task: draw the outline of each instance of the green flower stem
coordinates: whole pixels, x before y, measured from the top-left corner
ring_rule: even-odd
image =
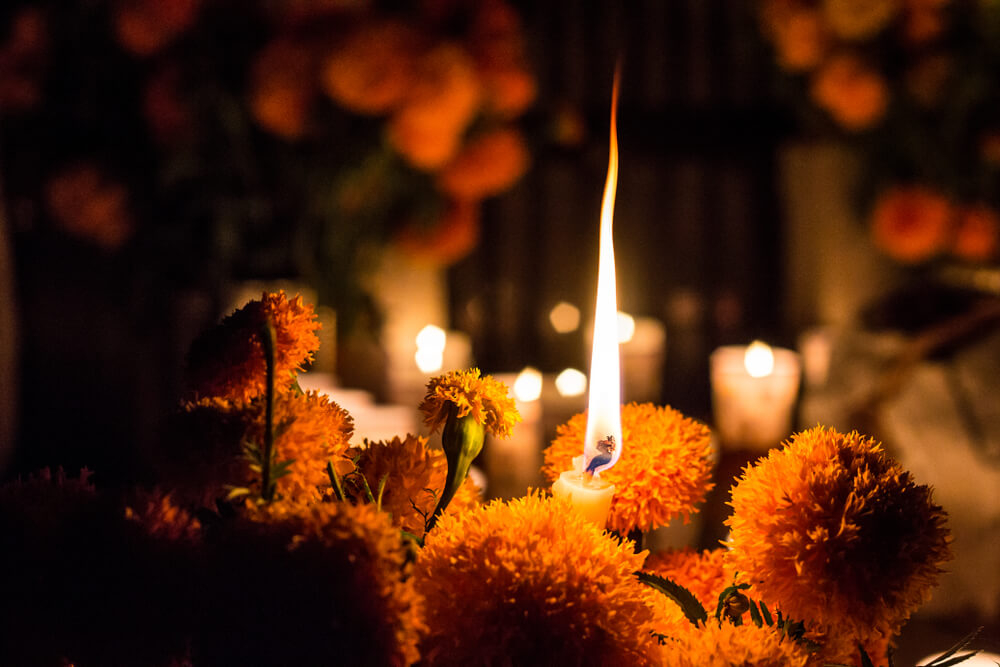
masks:
[[[273,499],[274,491],[271,478],[271,466],[273,455],[273,444],[274,438],[273,421],[275,372],[275,329],[269,317],[262,328],[262,336],[266,367],[265,412],[265,421],[264,444],[261,466],[262,474],[262,497],[267,503]]]
[[[341,502],[346,501],[346,497],[339,477],[336,472],[332,461],[327,461],[327,473],[331,481],[337,500]]]
[[[482,449],[485,437],[485,426],[474,419],[471,414],[464,417],[458,417],[458,406],[451,404],[446,422],[442,434],[442,446],[445,452],[448,465],[445,487],[437,505],[426,526],[426,531],[430,531],[436,524],[438,518],[446,508],[467,476],[470,465]]]

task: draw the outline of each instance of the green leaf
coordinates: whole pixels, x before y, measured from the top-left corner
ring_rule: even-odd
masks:
[[[230,489],[225,497],[226,501],[230,501],[236,498],[245,496],[250,494],[250,489],[245,487],[226,487]]]
[[[768,626],[774,626],[774,621],[771,614],[766,605],[762,600],[759,604],[761,613],[764,621]]]
[[[328,461],[327,466],[327,473],[331,481],[331,483],[338,501],[343,502],[347,500],[339,477],[336,473],[332,461]]]
[[[423,539],[414,534],[409,532],[405,530],[401,530],[401,534],[404,539],[414,543],[419,547],[423,547]]]
[[[762,627],[763,621],[759,610],[755,602],[751,599],[749,600],[750,604],[749,610],[752,622],[758,627]]]
[[[939,656],[933,663],[928,663],[927,667],[949,667],[953,665],[956,665],[969,659],[980,653],[980,650],[974,650],[967,653],[954,655],[948,659],[944,659],[944,656]]]
[[[678,604],[686,617],[696,626],[700,624],[704,625],[707,621],[709,615],[697,599],[689,590],[667,578],[641,571],[636,573],[640,581],[658,590]]]
[[[951,664],[958,664],[951,662],[944,662],[968,646],[978,635],[984,629],[981,625],[980,627],[968,634],[960,640],[947,651],[924,667],[944,667]],[[961,660],[966,660],[976,653],[965,655]]]
[[[291,417],[275,424],[273,437],[276,440],[286,433],[294,423],[296,421],[296,417]]]
[[[290,466],[297,460],[293,459],[289,459],[287,460],[275,463],[272,468],[272,483],[278,479],[290,473]]]
[[[875,667],[874,664],[861,643],[859,642],[857,646],[860,653],[861,663],[861,667]]]
[[[361,479],[366,496],[368,502],[374,504],[375,502],[375,498],[370,487],[368,482],[365,476],[359,472],[357,475]]]
[[[381,511],[382,499],[389,474],[387,471],[382,477],[379,482],[378,487],[376,501],[376,509]]]

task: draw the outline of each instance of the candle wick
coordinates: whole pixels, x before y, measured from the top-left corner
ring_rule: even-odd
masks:
[[[609,435],[597,443],[598,454],[593,456],[586,467],[585,472],[588,479],[592,479],[594,475],[598,474],[598,468],[605,466],[611,462],[615,448],[615,440],[613,435]]]

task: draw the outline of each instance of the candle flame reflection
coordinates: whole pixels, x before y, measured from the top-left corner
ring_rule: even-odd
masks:
[[[598,282],[589,384],[587,428],[584,445],[585,468],[594,472],[596,476],[616,463],[622,451],[622,431],[620,413],[621,392],[615,267],[612,234],[618,167],[617,116],[620,67],[615,72],[612,95],[609,162],[606,182],[602,201],[599,250]],[[613,446],[608,452],[608,442]]]

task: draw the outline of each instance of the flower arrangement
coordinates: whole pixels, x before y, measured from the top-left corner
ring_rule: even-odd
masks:
[[[870,227],[873,244],[891,258],[905,265],[924,265],[943,258],[973,265],[996,262],[1000,254],[1000,191],[996,190],[1000,123],[995,110],[1000,68],[1000,5],[977,0],[761,0],[761,31],[771,46],[787,92],[810,128],[846,139],[859,153],[862,170],[859,204]]]
[[[0,532],[15,536],[17,548],[0,551],[6,640],[0,643],[0,662],[7,664],[267,665],[298,664],[444,665],[585,664],[781,666],[829,664],[884,667],[892,663],[888,644],[911,613],[926,599],[950,553],[945,515],[927,487],[919,485],[870,438],[817,427],[801,433],[748,467],[732,488],[731,538],[717,550],[650,553],[622,533],[644,530],[670,517],[692,513],[705,492],[706,428],[666,407],[625,406],[625,442],[658,460],[621,458],[617,531],[603,530],[578,515],[567,501],[536,490],[517,500],[483,503],[466,474],[487,433],[506,438],[520,419],[504,385],[476,369],[447,373],[430,381],[421,408],[427,425],[442,432],[442,449],[430,449],[423,438],[409,433],[385,442],[351,443],[351,416],[326,398],[298,389],[297,368],[318,346],[312,305],[266,292],[210,330],[192,349],[222,343],[216,355],[190,355],[191,396],[183,398],[157,486],[121,492],[95,488],[85,470],[74,480],[58,470],[0,487]],[[579,415],[564,427],[546,455],[547,467],[562,464],[565,451],[579,444]],[[945,667],[975,653],[966,650],[930,664]],[[667,470],[662,475],[640,476],[641,465]]]
[[[449,264],[466,255],[478,242],[481,202],[508,189],[529,168],[529,146],[516,122],[536,96],[518,13],[504,0],[450,3],[187,0],[135,0],[58,3],[36,0],[11,3],[0,15],[0,133],[5,159],[4,188],[16,229],[55,236],[106,257],[126,252],[153,276],[201,286],[214,280],[284,276],[306,279],[347,315],[360,287],[355,277],[377,251],[390,244],[428,263]]]

